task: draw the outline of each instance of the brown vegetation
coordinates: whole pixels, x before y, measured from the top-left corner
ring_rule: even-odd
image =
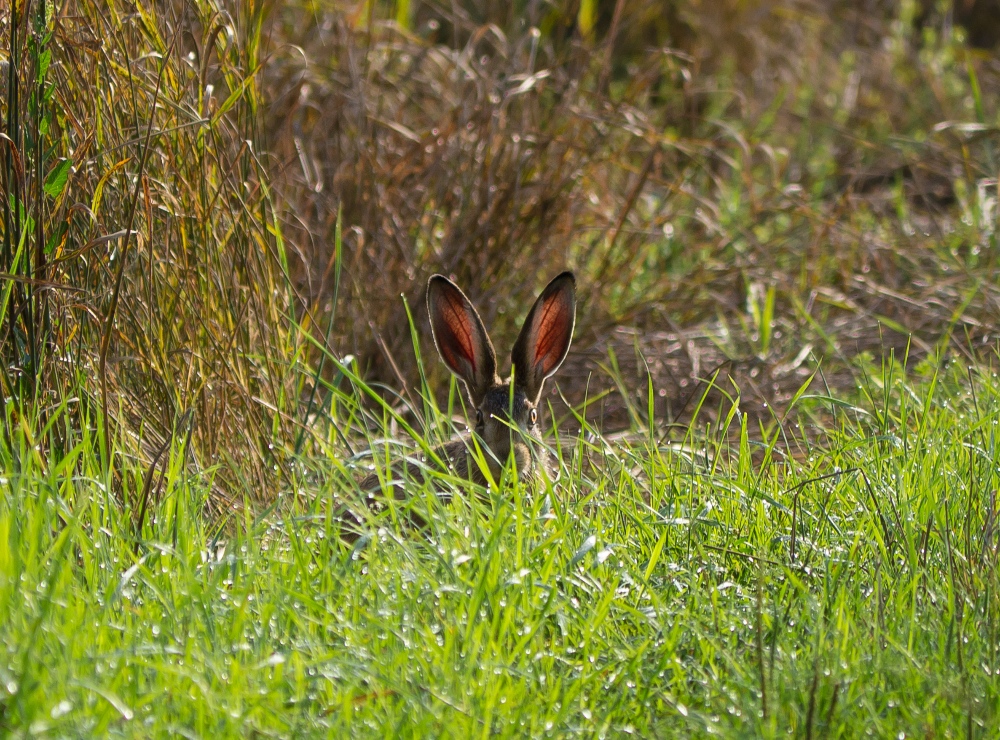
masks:
[[[369,17],[339,5],[308,13],[290,5],[275,14],[271,61],[263,75],[273,103],[269,140],[279,159],[286,231],[299,246],[296,288],[319,322],[332,313],[330,267],[337,208],[344,208],[344,276],[331,345],[357,354],[371,376],[397,386],[416,378],[402,293],[426,332],[420,301],[427,274],[440,270],[454,276],[484,310],[484,320],[503,337],[512,333],[533,290],[564,265],[581,274],[582,319],[563,390],[576,403],[614,350],[627,386],[645,394],[645,370],[652,371],[666,420],[674,420],[697,384],[717,369],[732,375],[752,410],[782,404],[822,362],[833,385],[853,384],[849,358],[862,351],[922,357],[949,331],[961,353],[990,341],[997,314],[993,282],[996,173],[988,111],[995,111],[1000,64],[936,36],[947,20],[925,13],[922,36],[896,5],[859,2],[720,3],[597,3],[595,34],[582,36],[571,7],[516,17],[503,5],[421,3],[408,28],[388,20],[378,5]],[[774,291],[773,331],[757,327],[770,289]],[[602,412],[612,425],[625,420],[620,402]],[[972,74],[983,98],[973,103],[967,86]],[[609,382],[594,378],[590,394]]]
[[[3,397],[70,404],[80,425],[147,466],[167,439],[190,430],[192,459],[200,470],[219,469],[213,485],[271,499],[286,453],[301,446],[316,359],[304,331],[342,357],[353,353],[366,376],[393,386],[412,386],[417,376],[403,295],[428,346],[422,296],[428,274],[444,271],[466,289],[499,343],[509,343],[534,293],[556,272],[572,267],[580,280],[580,318],[575,346],[558,384],[571,404],[620,382],[623,391],[588,410],[612,428],[627,419],[623,397],[643,389],[651,371],[660,421],[684,421],[687,401],[717,368],[741,389],[745,407],[766,421],[818,367],[834,389],[853,385],[852,360],[860,351],[926,357],[942,342],[969,358],[996,341],[997,110],[1000,64],[994,54],[965,47],[953,20],[917,3],[697,0],[689,2],[445,3],[197,4],[174,0],[150,15],[140,6],[69,1],[46,15],[46,4],[18,3],[0,21],[3,61],[3,290]],[[151,484],[114,474],[116,491],[126,501]],[[333,232],[342,213],[343,260],[335,265]]]

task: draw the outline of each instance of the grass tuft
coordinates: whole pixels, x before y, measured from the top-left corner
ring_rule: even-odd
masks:
[[[245,517],[223,537],[200,515],[213,481],[187,473],[180,445],[169,450],[157,511],[134,550],[132,522],[99,485],[101,465],[93,440],[75,439],[66,460],[80,475],[46,467],[26,435],[19,435],[20,468],[5,453],[1,509],[0,607],[5,729],[29,728],[33,734],[76,732],[142,736],[175,732],[250,734],[379,733],[391,727],[407,735],[618,733],[741,734],[958,734],[970,724],[985,737],[996,732],[996,475],[992,442],[1000,414],[1000,388],[993,373],[928,363],[909,373],[899,365],[867,366],[868,387],[841,402],[807,393],[799,399],[806,414],[836,404],[836,424],[806,437],[791,427],[762,444],[750,438],[745,414],[730,417],[740,444],[725,427],[671,445],[641,429],[611,440],[590,428],[562,443],[563,477],[551,488],[532,492],[515,485],[483,500],[466,492],[443,505],[428,489],[410,491],[429,527],[424,536],[407,529],[394,506],[370,524],[370,536],[349,547],[336,539],[333,504],[364,458],[344,466],[339,437],[332,440],[326,460],[310,455],[291,467],[302,495],[266,522]],[[359,444],[365,433],[359,397],[349,390],[333,392],[334,423]],[[785,454],[785,440],[803,445],[803,456]],[[65,406],[52,412],[58,426],[70,419]]]
[[[18,0],[0,18],[0,733],[22,736],[595,735],[997,736],[998,381],[996,377],[997,67],[980,1],[942,12],[926,3],[676,1],[263,3]],[[500,344],[511,338],[538,287],[567,266],[577,272],[582,306],[574,350],[543,404],[559,478],[531,490],[509,475],[487,490],[438,471],[399,483],[406,496],[369,509],[356,482],[374,470],[388,482],[398,459],[420,460],[464,427],[464,395],[429,356],[422,295],[428,273],[447,272],[471,295]],[[338,538],[345,507],[365,530],[352,544]]]

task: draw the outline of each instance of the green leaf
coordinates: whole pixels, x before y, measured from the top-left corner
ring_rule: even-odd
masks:
[[[655,545],[644,573],[644,580],[648,582],[653,572],[662,552],[667,536],[668,532],[665,530],[661,535]]]
[[[66,186],[70,172],[71,166],[71,160],[63,158],[52,168],[46,178],[44,185],[44,192],[51,198],[56,199],[62,194]]]
[[[258,65],[242,81],[231,93],[211,119],[211,126],[215,126],[228,111],[232,108],[253,82],[254,75],[260,70],[262,65]]]
[[[56,248],[61,242],[67,230],[67,225],[64,221],[52,232],[45,246],[45,254],[50,255],[54,252]]]
[[[582,561],[586,554],[595,547],[597,540],[596,535],[589,535],[583,542],[577,550],[570,562],[569,567],[571,567]]]
[[[597,7],[598,3],[594,0],[581,0],[577,18],[577,22],[581,35],[586,39],[592,38],[597,18]]]
[[[397,0],[396,7],[396,21],[400,28],[404,30],[411,30],[411,4],[410,0]]]
[[[37,78],[40,80],[44,79],[51,63],[52,54],[50,49],[46,49],[40,53],[38,57]]]

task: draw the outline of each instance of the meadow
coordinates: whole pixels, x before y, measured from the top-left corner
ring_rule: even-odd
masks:
[[[974,20],[979,3],[758,2],[361,2],[20,2],[0,16],[2,239],[0,246],[0,735],[19,737],[595,736],[600,737],[993,737],[1000,733],[997,566],[1000,535],[997,229],[1000,68],[990,24]],[[356,481],[465,430],[465,397],[433,351],[422,296],[428,274],[444,271],[470,293],[499,346],[507,346],[538,288],[564,267],[576,271],[580,304],[574,348],[545,397],[546,438],[560,474],[540,487],[522,486],[509,472],[487,490],[437,471],[379,512],[366,510]],[[364,535],[342,542],[336,517],[345,505],[362,514]],[[428,527],[407,526],[411,508]]]

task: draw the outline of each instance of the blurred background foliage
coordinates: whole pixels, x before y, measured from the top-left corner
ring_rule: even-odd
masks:
[[[413,2],[283,4],[272,12],[271,56],[262,73],[271,107],[267,130],[287,238],[295,245],[296,294],[320,325],[333,313],[330,283],[334,221],[339,207],[344,214],[344,271],[332,342],[357,355],[369,375],[398,387],[416,377],[401,294],[418,305],[427,275],[442,270],[465,287],[503,342],[512,338],[534,291],[554,272],[568,265],[581,276],[582,316],[565,390],[578,402],[590,377],[616,353],[628,386],[645,386],[645,372],[652,371],[668,422],[678,419],[697,382],[718,369],[741,387],[747,408],[768,419],[765,403],[780,407],[823,358],[830,384],[853,384],[848,360],[859,352],[926,354],[948,334],[962,353],[990,341],[996,322],[995,266],[996,236],[997,27],[988,2],[715,1]],[[600,413],[621,420],[625,404],[610,402]]]
[[[995,280],[1000,12],[988,0],[882,2],[878,0],[531,0],[237,2],[180,0],[157,3],[17,0],[0,19],[3,115],[2,385],[7,404],[42,398],[41,409],[70,399],[76,425],[101,439],[107,472],[121,455],[147,463],[176,434],[190,434],[192,464],[211,474],[222,506],[249,492],[267,501],[280,484],[287,455],[316,424],[317,341],[340,357],[353,356],[364,377],[397,389],[418,388],[406,304],[429,348],[422,298],[427,276],[440,271],[454,278],[477,304],[501,351],[508,347],[534,294],[557,270],[577,271],[581,306],[577,339],[558,388],[572,404],[615,385],[622,391],[587,410],[610,428],[628,422],[630,389],[657,388],[653,423],[683,422],[691,398],[710,377],[766,427],[817,368],[832,391],[853,385],[852,357],[892,351],[916,360],[945,347],[971,361],[995,345],[1000,291]],[[144,483],[111,475],[115,494],[126,502]],[[446,391],[444,369],[429,363],[435,387]],[[60,431],[48,429],[41,450],[59,446]],[[334,247],[339,212],[343,250]]]

